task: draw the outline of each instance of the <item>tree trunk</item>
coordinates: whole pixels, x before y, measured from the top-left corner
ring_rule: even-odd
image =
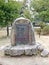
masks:
[[[9,36],[9,26],[7,24],[7,36]]]

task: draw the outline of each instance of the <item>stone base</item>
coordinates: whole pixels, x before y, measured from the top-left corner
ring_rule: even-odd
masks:
[[[8,46],[4,49],[4,53],[5,55],[14,56],[27,55],[36,55],[38,51],[38,48],[37,47],[39,46],[35,45],[21,45],[19,46]]]

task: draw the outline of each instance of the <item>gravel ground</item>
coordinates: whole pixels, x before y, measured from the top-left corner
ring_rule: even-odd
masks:
[[[44,58],[43,58],[39,56],[33,56],[29,57],[29,56],[17,57],[3,57],[3,55],[0,59],[0,62],[4,65],[49,65],[49,58],[48,57]]]

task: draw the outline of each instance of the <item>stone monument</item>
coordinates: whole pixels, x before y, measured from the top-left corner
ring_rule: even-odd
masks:
[[[11,37],[11,45],[13,46],[17,45],[15,46],[20,45],[34,45],[35,43],[35,42],[34,29],[32,23],[31,24],[30,20],[26,19],[21,17],[21,18],[16,19],[13,24],[12,28]]]
[[[11,45],[7,46],[5,49],[4,53],[7,55],[13,56],[26,55],[30,55],[37,54],[37,46],[35,41],[34,30],[33,26],[29,19],[28,19],[21,17],[19,18],[17,18],[13,23],[11,33]]]

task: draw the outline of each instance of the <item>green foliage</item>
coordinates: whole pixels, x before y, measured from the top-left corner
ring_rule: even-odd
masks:
[[[44,35],[48,35],[49,33],[49,25],[45,26],[42,30],[42,34]]]
[[[33,0],[31,3],[31,7],[35,8],[34,9],[38,14],[39,19],[43,21],[44,22],[49,22],[49,0]]]
[[[24,12],[24,17],[25,17],[31,20],[32,22],[30,11],[27,9],[25,9]]]
[[[45,11],[49,9],[49,0],[33,0],[31,4],[31,7],[32,5],[34,9],[38,12]]]
[[[27,1],[25,0],[23,0],[22,5],[21,11],[21,15],[25,17],[26,18],[31,19],[29,20],[33,21],[33,17],[32,19],[31,16],[30,10],[29,10],[27,5],[26,4]]]
[[[39,26],[40,24],[41,29],[44,29],[42,28],[46,26],[46,23],[44,22],[39,22]]]
[[[4,21],[5,17],[4,18],[5,13],[1,10],[0,11],[0,26],[4,25],[2,26],[6,25],[4,23],[5,19]]]
[[[49,22],[49,11],[47,10],[48,11],[43,11],[39,13],[39,18],[41,18],[41,20],[45,22]]]
[[[44,22],[40,22],[38,23],[40,26],[40,28],[36,30],[37,34],[39,34],[39,35],[43,32],[45,32],[43,30],[46,25],[46,23]],[[45,31],[46,31],[46,30],[45,29]]]
[[[47,25],[42,28],[43,29],[39,28],[35,29],[35,30],[37,33],[37,34],[41,35],[39,34],[45,35],[49,35],[49,25]]]
[[[20,2],[12,1],[11,1],[7,3],[3,2],[5,1],[3,0],[1,1],[0,2],[0,26],[6,26],[10,24],[11,22],[12,24],[12,21],[16,18],[20,16],[19,11],[21,7],[22,4]]]
[[[38,28],[34,30],[38,33],[36,34],[39,34],[41,33],[41,28]]]

